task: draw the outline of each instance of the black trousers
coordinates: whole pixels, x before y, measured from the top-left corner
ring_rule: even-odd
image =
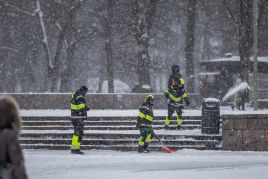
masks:
[[[176,121],[178,126],[181,126],[182,125],[182,121],[181,117],[182,113],[182,106],[174,106],[170,104],[168,106],[168,114],[165,121],[165,126],[169,126],[170,125],[170,121],[173,114],[175,111],[177,114]]]
[[[180,116],[182,115],[182,107],[177,107],[169,104],[168,107],[168,117],[171,118],[171,117],[176,110],[177,115]]]
[[[84,121],[83,117],[79,118],[72,118],[71,120],[74,127],[74,135],[76,135],[80,138],[78,139],[80,143],[81,143],[84,133],[84,124],[83,119]]]

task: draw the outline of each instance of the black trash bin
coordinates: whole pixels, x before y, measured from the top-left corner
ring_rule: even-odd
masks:
[[[205,98],[204,100],[203,98],[202,111],[202,115],[201,130],[202,134],[219,134],[220,122],[220,102],[218,99],[214,98]]]

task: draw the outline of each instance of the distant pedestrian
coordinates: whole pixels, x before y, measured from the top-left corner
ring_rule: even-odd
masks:
[[[238,110],[240,110],[241,101],[242,101],[241,97],[238,91],[236,94],[235,92],[234,101],[234,107]],[[235,83],[234,81],[235,86],[239,85],[241,82],[241,80],[238,73],[235,77]]]
[[[207,92],[208,88],[207,90],[208,86],[208,75],[207,75],[202,79],[200,81],[200,91],[202,98],[204,98],[208,97]]]
[[[239,91],[235,93],[234,98],[234,100],[232,108],[234,110],[235,107],[238,110],[245,110],[245,105],[248,93],[248,88],[243,88],[245,89],[240,89]],[[233,77],[235,78],[234,83],[235,86],[241,85],[242,81],[239,74],[237,74]]]
[[[21,124],[21,119],[19,115],[17,102],[13,98],[9,96],[1,96],[0,99],[0,179],[27,179],[27,177],[24,165],[23,155],[20,147],[18,138]]]

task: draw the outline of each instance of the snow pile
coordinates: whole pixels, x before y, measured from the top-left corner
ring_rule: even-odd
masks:
[[[124,83],[123,81],[119,80],[115,79],[117,80],[114,80],[114,89],[115,93],[127,93],[131,92],[130,87],[129,88],[128,84]],[[102,93],[108,93],[108,82],[106,79],[103,83],[102,88]]]
[[[205,102],[210,102],[219,103],[221,101],[219,99],[213,98],[206,98],[202,101]]]
[[[230,56],[230,57],[216,59],[208,60],[204,61],[207,62],[228,62],[226,61],[232,62],[236,62],[240,61],[240,56]],[[259,62],[268,63],[268,57],[258,57],[257,60]],[[254,58],[252,57],[250,57],[250,61],[254,61]]]
[[[151,86],[149,85],[142,85],[142,88],[145,89],[151,89]]]
[[[247,82],[243,82],[239,84],[232,88],[230,88],[226,95],[223,97],[222,102],[223,102],[228,99],[228,98],[232,96],[236,93],[240,91],[247,90],[245,89],[250,89],[250,88]]]

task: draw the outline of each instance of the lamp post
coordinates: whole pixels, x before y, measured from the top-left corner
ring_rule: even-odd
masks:
[[[254,59],[253,76],[253,93],[254,107],[253,105],[255,112],[257,109],[257,90],[257,82],[258,64],[257,60],[258,52],[258,0],[253,0],[253,55]]]

